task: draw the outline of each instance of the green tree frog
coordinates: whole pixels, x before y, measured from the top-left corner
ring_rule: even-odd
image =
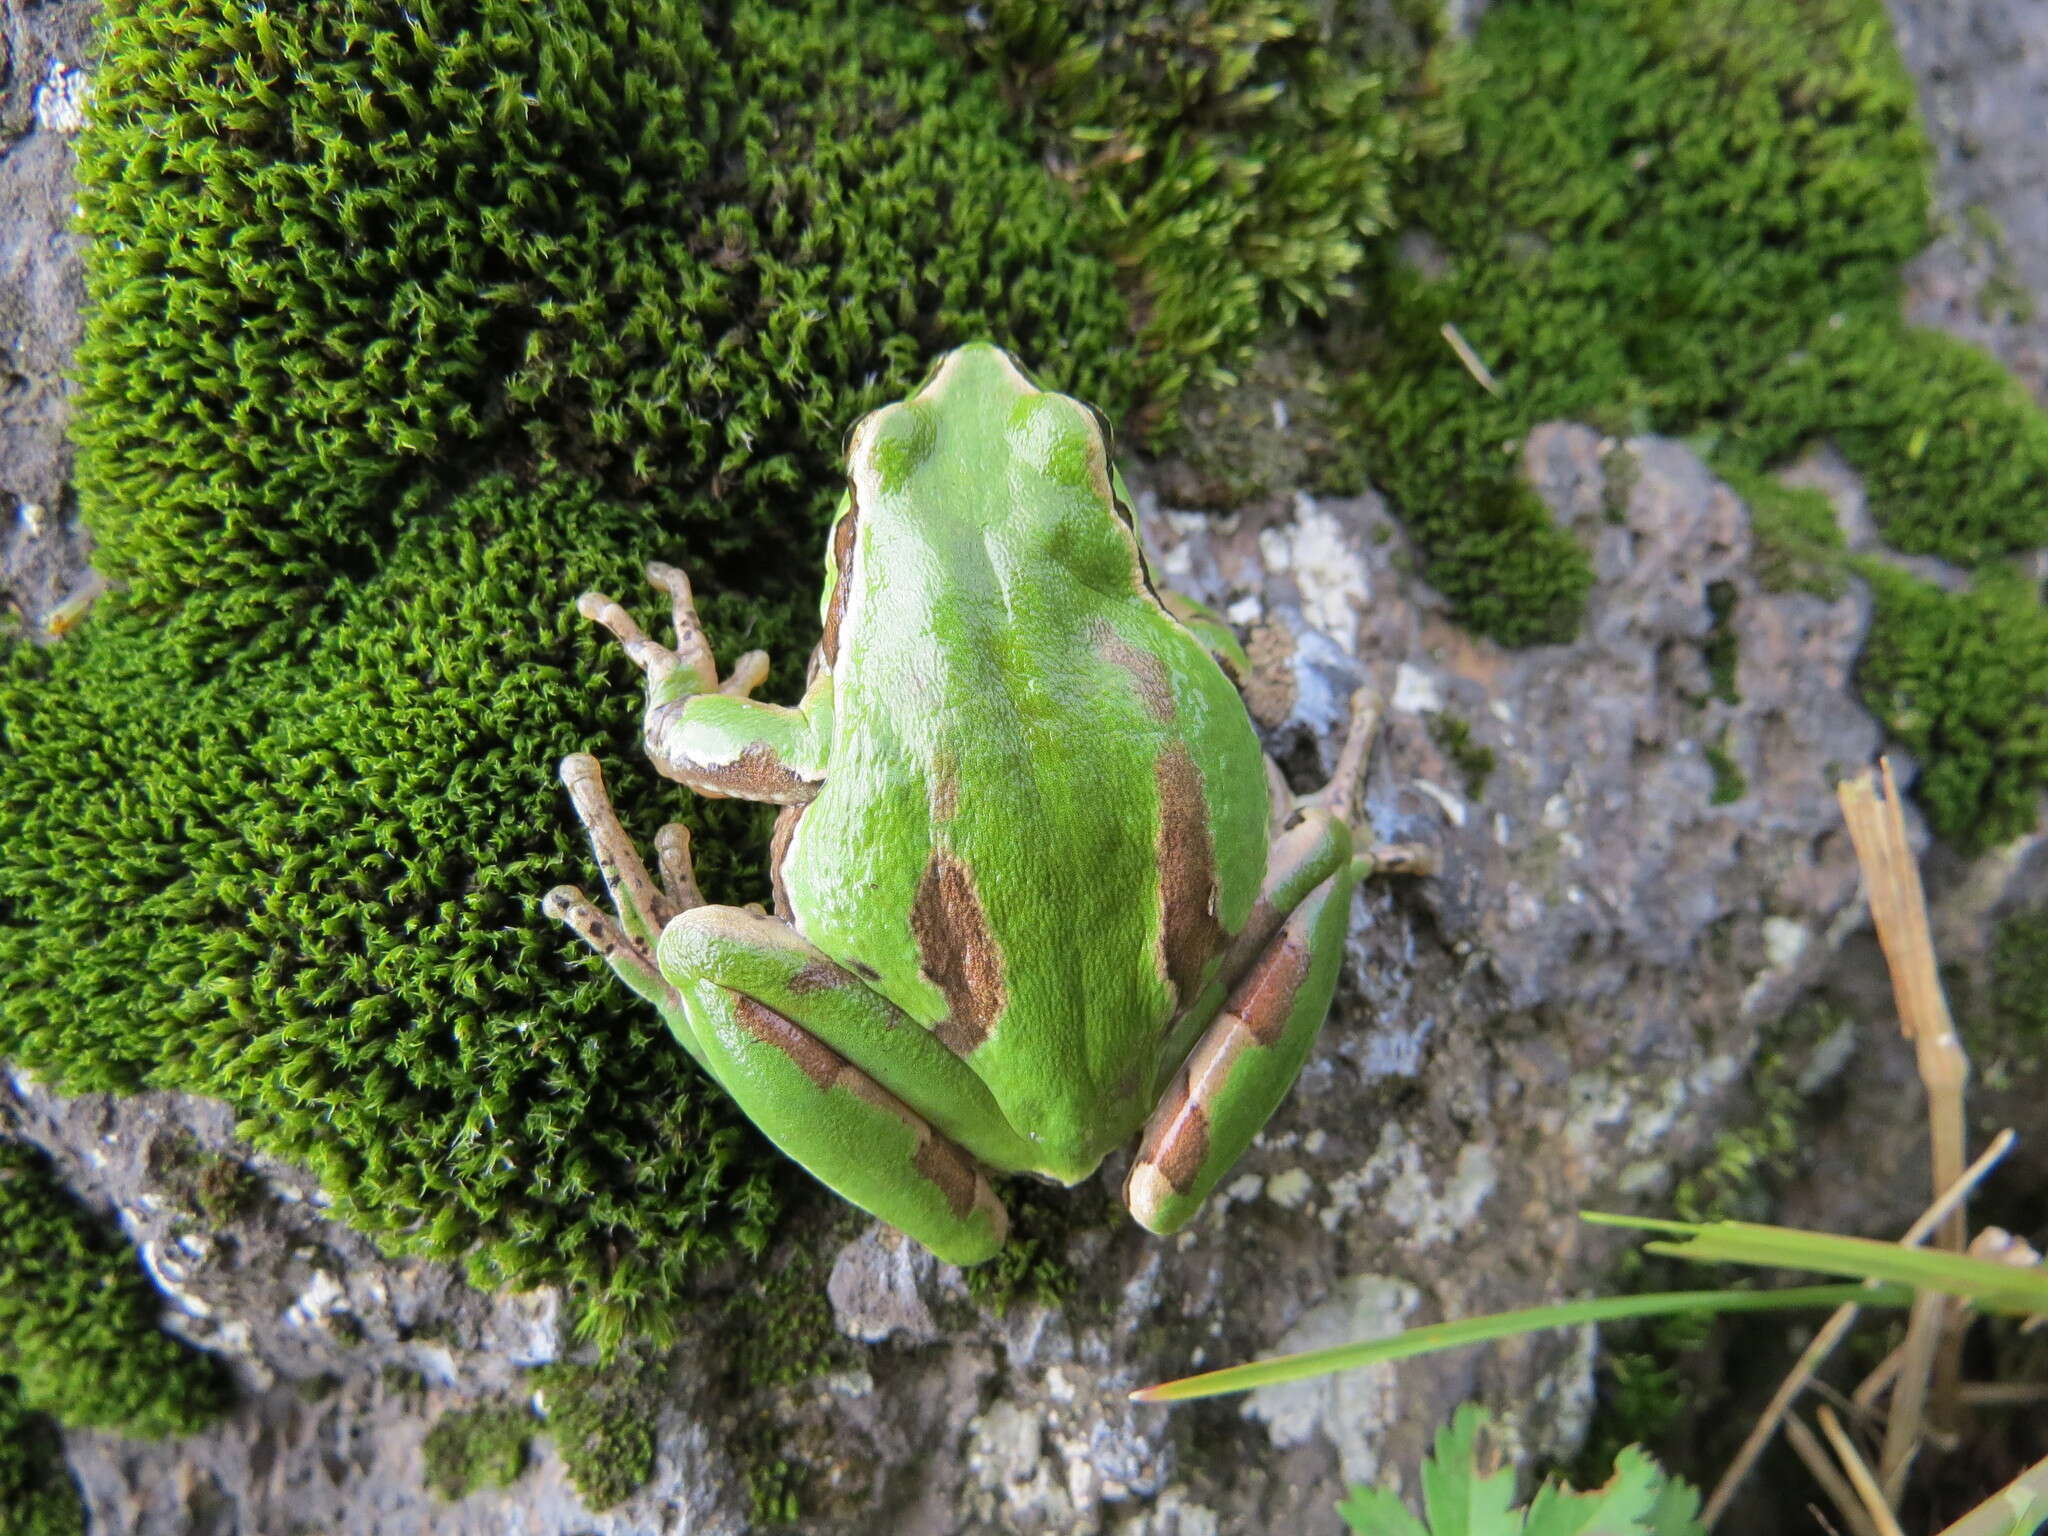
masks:
[[[774,912],[703,902],[680,824],[661,831],[651,874],[616,819],[594,757],[570,755],[560,769],[609,891],[615,917],[566,885],[544,903],[659,1011],[679,1042],[779,1147],[837,1193],[960,1265],[989,1259],[1006,1239],[1006,1214],[988,1175],[1024,1171],[1072,1185],[1136,1136],[1124,1199],[1140,1224],[1164,1234],[1184,1225],[1280,1103],[1311,1051],[1337,982],[1353,887],[1377,865],[1418,865],[1413,850],[1357,851],[1350,819],[1377,707],[1362,690],[1330,784],[1297,798],[1264,754],[1236,686],[1245,658],[1224,624],[1154,583],[1101,415],[1035,383],[1005,351],[979,343],[946,354],[915,394],[864,417],[848,438],[847,489],[830,529],[817,644],[801,701],[788,707],[751,699],[769,664],[754,651],[721,680],[682,572],[656,563],[647,575],[672,601],[674,645],[655,643],[611,597],[586,592],[578,610],[610,631],[645,675],[644,743],[656,769],[701,794],[780,804],[770,851]]]

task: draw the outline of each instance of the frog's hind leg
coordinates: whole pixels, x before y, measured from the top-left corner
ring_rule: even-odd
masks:
[[[784,1152],[845,1199],[898,1227],[949,1262],[972,1265],[995,1255],[1007,1236],[1007,1215],[982,1168],[982,1157],[1017,1167],[1031,1152],[1010,1130],[986,1089],[935,1037],[855,976],[824,956],[781,920],[741,908],[710,906],[687,913],[665,931],[658,950],[659,966],[681,995],[701,1058],[752,1121]]]
[[[1172,1232],[1185,1224],[1281,1103],[1304,1064],[1328,1012],[1342,959],[1352,893],[1360,880],[1376,872],[1428,872],[1434,865],[1428,850],[1393,844],[1355,853],[1351,824],[1381,705],[1375,691],[1363,688],[1353,696],[1351,726],[1329,782],[1318,791],[1296,797],[1271,768],[1274,834],[1264,887],[1244,927],[1226,950],[1220,976],[1188,1013],[1169,1049],[1187,1053],[1144,1133],[1124,1192],[1135,1219],[1156,1232]],[[1185,1036],[1199,1030],[1189,1050]]]
[[[1222,1008],[1199,1037],[1146,1126],[1123,1195],[1135,1219],[1154,1232],[1170,1233],[1184,1226],[1276,1110],[1298,1076],[1321,1029],[1334,992],[1357,874],[1348,860],[1289,911],[1272,940],[1233,986]]]
[[[574,929],[636,993],[655,1005],[678,1040],[778,1146],[844,1197],[909,1232],[945,1260],[968,1265],[994,1255],[1006,1236],[1007,1218],[977,1159],[1026,1167],[1033,1150],[1012,1132],[987,1089],[960,1059],[858,977],[835,964],[782,921],[753,910],[704,904],[691,871],[687,831],[673,823],[657,836],[658,881],[648,870],[612,809],[596,759],[580,753],[563,760],[560,774],[587,829],[617,916],[605,913],[574,886],[558,886],[544,897],[543,911]],[[906,1096],[930,1108],[925,1114],[908,1107]]]

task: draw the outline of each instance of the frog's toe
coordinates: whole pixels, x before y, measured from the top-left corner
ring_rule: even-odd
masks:
[[[731,675],[720,685],[720,692],[730,696],[745,698],[768,677],[771,665],[767,653],[761,649],[744,653],[734,664]]]
[[[623,606],[608,595],[597,591],[586,591],[577,600],[577,610],[581,616],[602,626],[618,641],[631,660],[655,681],[659,681],[675,671],[679,664],[676,653],[649,638]]]
[[[655,844],[658,870],[664,893],[672,910],[678,914],[706,905],[694,876],[689,830],[681,823],[667,823],[656,834]]]
[[[650,953],[629,934],[619,922],[596,906],[578,886],[562,885],[552,888],[542,899],[542,912],[551,919],[563,923],[601,957],[609,968],[640,995],[664,1009],[680,1005],[673,988],[663,979]]]
[[[577,814],[585,826],[607,888],[629,933],[648,950],[660,930],[680,909],[670,902],[667,892],[655,882],[621,824],[607,794],[597,758],[584,752],[566,756],[560,764],[560,775],[569,792]]]

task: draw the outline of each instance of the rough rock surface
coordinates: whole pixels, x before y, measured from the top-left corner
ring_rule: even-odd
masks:
[[[449,1266],[391,1259],[323,1215],[309,1177],[238,1148],[225,1107],[174,1095],[59,1100],[22,1075],[0,1075],[0,1122],[50,1149],[73,1187],[128,1228],[166,1294],[166,1324],[235,1362],[245,1401],[212,1432],[160,1446],[78,1432],[66,1444],[97,1532],[727,1532],[750,1525],[740,1438],[762,1424],[809,1472],[813,1530],[1113,1532],[1134,1536],[1337,1531],[1332,1506],[1350,1478],[1407,1478],[1435,1425],[1475,1392],[1520,1410],[1508,1428],[1531,1455],[1566,1449],[1590,1407],[1591,1336],[1548,1336],[1173,1412],[1130,1406],[1127,1389],[1165,1374],[1568,1293],[1592,1285],[1617,1249],[1571,1217],[1583,1205],[1651,1205],[1744,1102],[1739,1083],[1760,1025],[1816,982],[1856,999],[1874,1026],[1837,1062],[1845,1095],[1807,1211],[1866,1231],[1919,1204],[1921,1139],[1909,1061],[1890,1028],[1828,784],[1881,742],[1848,685],[1869,602],[1760,591],[1748,571],[1748,511],[1681,445],[1551,424],[1530,435],[1524,469],[1599,568],[1586,624],[1574,644],[1508,653],[1464,634],[1413,576],[1405,538],[1376,499],[1293,503],[1218,521],[1145,505],[1147,528],[1174,583],[1224,609],[1251,635],[1257,712],[1299,784],[1319,780],[1353,685],[1371,679],[1390,701],[1366,798],[1378,836],[1436,846],[1442,878],[1377,881],[1358,897],[1347,980],[1315,1060],[1268,1132],[1189,1233],[1159,1242],[1125,1224],[1079,1233],[1065,1256],[1087,1278],[1071,1306],[981,1313],[955,1273],[871,1228],[832,1254],[830,1294],[860,1364],[740,1402],[721,1386],[728,1347],[705,1320],[683,1339],[648,1486],[604,1516],[583,1511],[551,1446],[515,1486],[445,1506],[424,1490],[420,1443],[440,1412],[518,1390],[521,1370],[567,1349],[553,1298],[478,1295]],[[69,141],[89,5],[67,0],[6,11],[0,120],[0,587],[37,623],[83,580],[83,543],[71,516],[60,372],[77,334],[77,251],[67,232]],[[1989,343],[2040,388],[2044,331],[1976,298],[1997,271],[2048,294],[2048,228],[2040,216],[2044,0],[1896,3],[1940,144],[1945,207],[1987,206],[2002,232],[2002,257],[1953,243],[1914,268],[1914,312]],[[1966,954],[2009,891],[2048,884],[2038,849],[2021,846],[1967,868],[1937,862],[1943,944]],[[189,1169],[225,1155],[255,1171],[255,1199],[233,1217],[195,1210]],[[1823,461],[1810,470],[1853,518],[1854,482]]]
[[[2000,356],[2042,400],[2048,400],[2048,157],[2041,148],[2048,133],[2048,0],[1889,0],[1903,54],[1919,85],[1922,111],[1936,155],[1937,204],[1946,226],[1940,238],[1908,271],[1908,313],[1913,318],[1976,342]]]

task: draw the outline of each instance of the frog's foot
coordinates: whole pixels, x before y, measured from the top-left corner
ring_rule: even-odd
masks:
[[[596,758],[579,752],[563,759],[559,773],[586,828],[617,917],[602,912],[575,886],[557,886],[543,898],[543,912],[569,925],[633,989],[667,1012],[680,1005],[676,993],[661,976],[653,952],[661,931],[676,915],[703,904],[691,867],[687,829],[672,823],[663,828],[656,839],[660,884],[651,876],[611,805]]]
[[[587,591],[577,601],[578,612],[607,629],[648,678],[651,699],[715,692],[745,699],[768,675],[769,663],[765,651],[746,652],[735,664],[732,675],[721,683],[713,652],[699,620],[688,578],[677,568],[655,561],[647,567],[648,580],[671,596],[674,646],[664,646],[649,638],[623,606],[603,592]],[[670,682],[680,674],[680,685]]]
[[[650,562],[646,568],[647,580],[670,595],[676,653],[693,658],[701,650],[704,667],[715,681],[716,666],[696,613],[692,589],[686,575],[679,569],[661,562]],[[731,674],[721,683],[715,683],[717,691],[730,696],[746,698],[766,679],[771,667],[766,651],[755,650],[744,653],[734,664]]]

